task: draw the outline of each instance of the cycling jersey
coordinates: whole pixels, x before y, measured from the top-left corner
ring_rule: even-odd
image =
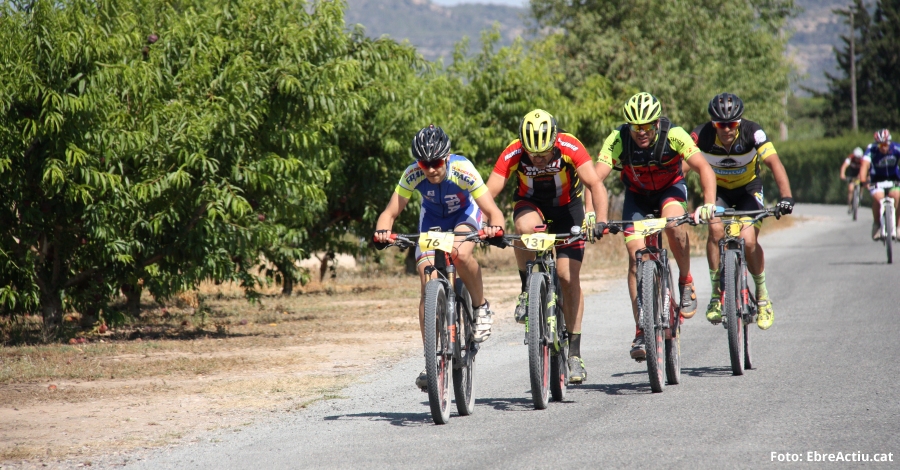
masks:
[[[745,185],[758,178],[759,174],[759,164],[767,158],[776,154],[774,147],[761,127],[756,122],[744,119],[740,123],[737,129],[735,139],[730,148],[726,149],[719,139],[714,126],[709,122],[696,127],[691,135],[704,157],[711,166],[716,176],[717,186],[729,189],[737,188]]]
[[[542,168],[535,167],[518,139],[512,142],[500,155],[492,172],[508,179],[514,171],[518,177],[518,186],[514,197],[514,201],[525,200],[530,201],[542,206],[564,206],[581,197],[583,190],[583,185],[577,175],[577,168],[592,161],[584,146],[575,136],[559,131],[553,150],[553,156],[548,164]]]
[[[422,197],[422,211],[433,217],[447,218],[455,215],[459,211],[467,212],[470,207],[475,205],[474,200],[486,192],[487,188],[478,172],[470,161],[463,156],[450,154],[446,177],[438,184],[434,184],[428,181],[423,170],[415,162],[408,166],[395,189],[396,193],[402,197],[410,199],[414,190],[419,192]]]
[[[858,172],[861,166],[863,158],[861,157],[857,157],[851,153],[843,162],[849,166],[844,170],[846,171],[850,170],[854,170]]]
[[[900,168],[898,168],[898,162],[900,162],[900,145],[894,142],[891,142],[886,153],[882,153],[879,149],[876,143],[868,145],[863,156],[863,160],[868,161],[870,165],[869,173],[871,182],[875,183],[883,181],[900,181]]]
[[[665,190],[684,179],[681,165],[683,160],[687,160],[699,151],[693,141],[682,127],[671,127],[667,134],[667,142],[658,161],[653,157],[656,141],[643,150],[634,142],[626,125],[614,131],[606,138],[597,160],[614,169],[621,159],[622,164],[621,177],[627,189],[635,193],[652,194]]]

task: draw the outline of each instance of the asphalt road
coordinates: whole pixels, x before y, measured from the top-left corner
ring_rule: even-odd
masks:
[[[189,468],[212,469],[235,468],[545,468],[553,466],[581,468],[753,468],[785,465],[779,459],[805,462],[821,454],[824,462],[786,465],[899,468],[900,450],[900,394],[894,387],[900,377],[900,260],[888,266],[882,245],[869,240],[869,214],[853,224],[843,207],[799,205],[796,213],[807,221],[761,239],[767,258],[766,274],[776,313],[774,326],[768,332],[752,328],[755,368],[738,377],[731,375],[725,329],[708,325],[701,311],[682,327],[682,384],[666,387],[663,393],[650,393],[645,364],[633,362],[627,354],[634,331],[624,279],[608,291],[587,298],[582,348],[589,375],[586,385],[570,387],[566,403],[552,403],[547,410],[534,411],[530,398],[526,347],[522,345],[523,329],[509,323],[487,342],[478,356],[475,414],[465,417],[452,416],[449,425],[432,425],[426,395],[415,389],[412,381],[424,365],[420,356],[392,364],[342,392],[343,398],[319,402],[300,412],[287,413],[235,432],[225,431],[210,434],[200,442],[162,449],[125,464],[134,469]],[[694,259],[694,270],[702,310],[710,295],[705,259]],[[872,458],[891,453],[892,463],[828,463],[830,458]]]

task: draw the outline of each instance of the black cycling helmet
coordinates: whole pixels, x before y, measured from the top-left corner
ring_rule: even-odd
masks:
[[[741,118],[744,108],[742,100],[734,94],[725,92],[713,97],[709,104],[708,111],[712,121],[723,122],[735,121]]]
[[[450,153],[451,143],[450,139],[440,127],[437,127],[432,124],[422,129],[416,134],[412,140],[412,155],[418,160],[428,162],[438,160],[444,158]]]

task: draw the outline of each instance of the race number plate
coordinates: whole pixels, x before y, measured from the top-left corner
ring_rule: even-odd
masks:
[[[736,237],[740,237],[743,224],[740,222],[735,222],[728,224],[727,229],[729,236]]]
[[[454,234],[451,232],[443,232],[429,231],[424,236],[420,236],[419,245],[420,248],[423,252],[435,250],[439,250],[451,253],[453,249],[455,238]]]
[[[549,249],[554,245],[556,239],[555,235],[543,233],[537,233],[533,234],[522,234],[521,239],[526,248],[533,250],[541,251]]]
[[[658,232],[662,230],[666,227],[667,221],[665,218],[658,218],[654,219],[648,219],[636,221],[634,223],[634,231],[636,234],[640,234],[644,236],[650,235]]]

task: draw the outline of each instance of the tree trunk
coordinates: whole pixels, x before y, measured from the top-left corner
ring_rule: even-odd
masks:
[[[42,292],[41,297],[41,307],[43,320],[42,333],[44,342],[48,342],[53,339],[56,335],[62,319],[63,313],[63,308],[60,290],[52,290],[49,292]]]
[[[136,319],[140,314],[140,299],[142,291],[142,286],[136,284],[132,285],[126,284],[121,286],[121,290],[126,299],[126,310],[129,316]]]
[[[294,284],[294,281],[291,276],[282,271],[282,277],[283,281],[282,290],[282,296],[289,297],[292,293],[293,288]]]

